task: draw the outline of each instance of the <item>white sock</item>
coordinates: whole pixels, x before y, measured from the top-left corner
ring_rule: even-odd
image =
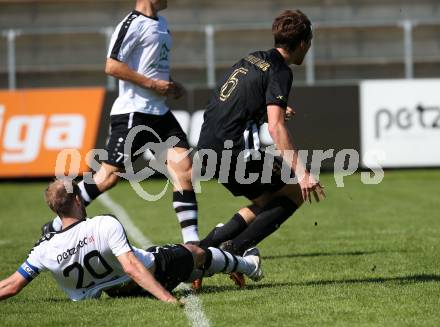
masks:
[[[81,195],[86,205],[93,201],[92,200],[85,187],[85,185],[84,180],[81,180],[78,184],[78,186],[81,192]]]
[[[239,272],[249,276],[256,268],[255,265],[252,261],[248,261],[244,258],[239,256],[235,256],[225,251],[221,250],[217,248],[208,247],[212,254],[212,259],[210,267],[209,266],[205,273],[207,275],[211,275],[222,272],[226,273],[235,272]]]
[[[52,223],[52,226],[55,231],[61,231],[63,226],[62,223],[62,222],[59,216],[55,217]]]
[[[195,194],[193,190],[185,190],[181,191],[173,191],[173,209],[174,207],[179,222],[181,227],[181,231],[184,243],[195,241],[199,241],[198,230],[198,210],[196,198]]]
[[[198,227],[194,225],[190,226],[189,226],[182,229],[181,230],[183,241],[184,243],[191,242],[195,242],[199,241],[198,231]]]

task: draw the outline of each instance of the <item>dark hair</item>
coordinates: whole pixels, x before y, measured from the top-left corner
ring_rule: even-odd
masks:
[[[312,37],[312,31],[311,22],[305,14],[299,10],[286,10],[278,16],[275,19],[272,26],[272,33],[274,37],[275,47],[293,51],[302,41],[309,42]]]
[[[49,184],[49,185],[45,191],[45,199],[47,204],[51,210],[55,212],[58,216],[63,217],[69,216],[72,212],[73,205],[77,195],[81,198],[81,193],[79,187],[75,181],[61,180],[57,180]]]

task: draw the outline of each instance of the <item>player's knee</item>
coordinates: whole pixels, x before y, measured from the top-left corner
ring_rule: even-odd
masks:
[[[180,175],[184,178],[190,180],[191,178],[192,172],[192,168],[191,161],[188,159],[187,159],[177,168],[179,175]]]
[[[277,228],[295,212],[299,207],[290,199],[287,197],[281,196],[275,198],[269,203],[265,206],[264,211],[270,211],[273,217],[271,218],[278,226]]]
[[[238,211],[238,214],[245,220],[247,224],[250,224],[262,210],[262,207],[260,207],[254,204],[250,205],[250,206],[242,208]]]
[[[298,205],[291,199],[287,197],[279,197],[274,200],[279,206],[283,207],[283,208],[289,216],[293,214],[296,210],[298,207]]]
[[[100,190],[103,191],[109,190],[115,186],[119,180],[119,176],[114,173],[110,173],[110,174],[106,176],[106,177],[99,186]]]
[[[264,203],[261,203],[253,202],[253,204],[248,206],[247,208],[252,212],[255,216],[259,214],[264,206]]]
[[[171,174],[174,175],[177,180],[181,182],[182,181],[190,181],[192,176],[192,162],[190,158],[186,157],[179,159],[179,161],[168,160],[167,167]]]
[[[183,179],[188,181],[191,180],[192,176],[192,172],[191,165],[190,167],[186,167],[182,170],[181,175]]]
[[[301,189],[299,185],[300,184],[291,184],[287,185],[277,193],[277,196],[281,196],[286,198],[293,202],[298,207],[300,207],[304,202],[302,195]]]
[[[175,185],[179,185],[185,189],[191,188],[192,186],[191,180],[192,176],[192,172],[191,169],[183,169],[179,167],[179,169],[175,170],[174,178],[173,180]]]
[[[196,268],[200,268],[203,267],[203,263],[204,265],[206,255],[205,250],[195,245],[189,244],[185,244],[184,246],[192,253],[194,261],[194,265]]]

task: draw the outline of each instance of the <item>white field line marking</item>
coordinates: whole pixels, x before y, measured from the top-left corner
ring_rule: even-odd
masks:
[[[106,193],[104,193],[96,199],[103,205],[113,212],[115,215],[124,226],[131,238],[143,248],[153,245],[151,241],[135,226],[128,214],[124,209],[124,208],[111,199],[111,197]],[[190,294],[184,297],[186,304],[184,310],[190,325],[194,327],[210,327],[210,322],[203,310],[201,301],[195,294]],[[178,286],[178,289],[188,291],[190,287],[183,283]]]
[[[11,243],[11,241],[9,240],[0,240],[0,246],[5,245]]]
[[[186,304],[184,308],[187,318],[191,326],[200,327],[210,327],[210,321],[206,316],[203,310],[201,300],[195,295],[190,293],[184,297]],[[190,291],[190,287],[186,284],[182,283],[175,289],[179,290]]]

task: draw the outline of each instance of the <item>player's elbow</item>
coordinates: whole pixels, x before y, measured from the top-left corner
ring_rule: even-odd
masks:
[[[134,273],[134,269],[131,265],[127,265],[123,267],[124,271],[130,278],[133,277]]]
[[[23,289],[18,285],[12,285],[10,289],[10,296],[14,296],[18,294]]]
[[[105,74],[116,77],[117,72],[117,68],[114,62],[114,59],[108,58],[105,67]]]
[[[134,280],[136,280],[137,274],[138,276],[138,271],[135,265],[133,264],[126,264],[128,265],[124,265],[123,270],[124,268],[124,272],[128,275],[127,276]]]
[[[112,68],[108,61],[107,62],[105,66],[105,74],[110,75],[112,74]]]
[[[11,284],[1,290],[0,295],[0,300],[6,299],[12,297],[16,295],[20,292],[22,288],[19,285],[15,284]]]

